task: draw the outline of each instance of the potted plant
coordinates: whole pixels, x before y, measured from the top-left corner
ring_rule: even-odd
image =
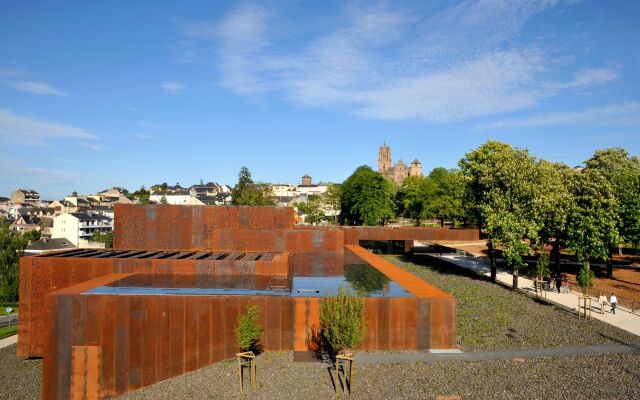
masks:
[[[256,390],[256,373],[255,356],[256,344],[264,330],[258,321],[260,314],[260,308],[253,304],[249,304],[245,313],[238,316],[237,323],[235,330],[236,340],[240,350],[236,355],[238,362],[238,368],[241,394],[243,391],[243,371],[244,367],[248,367],[250,371],[250,379],[253,389]]]
[[[353,292],[345,286],[339,286],[335,296],[327,296],[322,299],[320,306],[320,320],[322,336],[335,356],[336,377],[339,379],[343,389],[347,388],[351,394],[353,386],[352,382],[355,359],[353,355],[353,349],[359,345],[364,338],[366,332],[365,319],[365,299],[361,294]],[[349,365],[348,380],[346,366],[347,362]],[[343,372],[344,382],[340,375],[340,368]],[[336,383],[336,392],[339,387]]]

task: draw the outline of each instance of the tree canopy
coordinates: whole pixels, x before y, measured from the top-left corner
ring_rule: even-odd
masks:
[[[340,219],[344,224],[351,225],[377,225],[394,216],[393,207],[393,203],[391,199],[392,192],[391,183],[379,173],[374,171],[368,166],[359,166],[350,177],[346,179],[342,186],[342,192],[340,210]]]
[[[521,254],[529,252],[529,246],[525,239],[536,240],[539,227],[534,218],[532,211],[535,198],[535,185],[534,181],[536,162],[527,150],[514,148],[507,144],[495,141],[489,141],[466,155],[459,164],[466,181],[466,194],[479,225],[488,238],[490,255],[492,261],[491,276],[495,281],[496,271],[494,250],[501,245],[508,264],[516,271],[523,265]]]
[[[464,182],[464,178],[459,170],[438,167],[432,170],[428,177],[433,182],[434,188],[428,209],[428,214],[440,220],[441,226],[444,226],[445,221],[449,221],[453,223],[466,220],[466,214],[464,206],[464,193],[465,189]]]
[[[0,301],[5,302],[14,302],[18,300],[19,284],[19,259],[23,254],[28,242],[24,236],[17,232],[10,230],[8,224],[0,220]]]
[[[269,206],[275,205],[275,201],[270,195],[270,190],[268,185],[260,183],[255,183],[252,179],[249,169],[244,165],[239,172],[239,178],[237,183],[232,190],[232,205]]]

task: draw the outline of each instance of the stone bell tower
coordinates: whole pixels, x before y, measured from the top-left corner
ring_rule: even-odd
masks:
[[[383,174],[391,168],[392,166],[391,152],[389,147],[385,143],[379,148],[378,167],[378,172]]]

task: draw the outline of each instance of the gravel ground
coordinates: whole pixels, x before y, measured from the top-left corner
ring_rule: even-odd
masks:
[[[461,396],[466,399],[565,399],[619,399],[640,398],[640,353],[627,354],[534,358],[506,361],[357,364],[353,398],[435,398],[439,396]],[[398,257],[388,257],[391,261],[456,296],[458,300],[458,324],[459,346],[466,351],[568,346],[622,342],[639,343],[640,338],[596,320],[586,321],[563,309],[540,303],[522,294],[480,279],[466,270],[448,265],[436,265],[417,257],[412,264]],[[292,363],[292,353],[266,353],[258,357],[258,390],[251,398],[329,398],[334,396],[332,380],[326,363]],[[157,384],[126,395],[126,399],[198,399],[239,397],[236,364],[232,359]],[[0,350],[0,399],[31,399],[40,397],[42,360],[20,360],[15,355],[16,349],[15,345]]]
[[[595,319],[591,320],[580,319],[572,312],[563,308],[538,301],[519,292],[490,282],[468,270],[451,264],[423,256],[414,256],[409,263],[404,257],[386,256],[388,260],[455,296],[458,308],[457,323],[458,346],[464,351],[476,351],[504,349],[569,346],[620,342],[625,343],[640,343],[640,337]]]
[[[5,399],[36,399],[41,397],[42,359],[28,360],[22,360],[16,357],[17,346],[15,344],[10,346],[0,349],[0,398]]]
[[[358,364],[355,377],[353,398],[397,399],[431,399],[440,396],[461,396],[465,399],[616,399],[640,398],[640,352],[630,354],[565,357],[502,361],[469,362],[373,364]],[[249,397],[262,399],[283,398],[327,399],[334,396],[332,381],[325,363],[293,363],[291,353],[265,353],[258,358],[258,390]],[[192,399],[240,398],[235,362],[222,362],[140,390],[122,397],[126,399]]]

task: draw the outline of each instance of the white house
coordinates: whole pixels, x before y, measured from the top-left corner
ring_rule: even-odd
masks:
[[[290,184],[272,184],[271,187],[271,191],[274,197],[279,197],[277,198],[286,197],[295,197],[296,195],[295,189],[294,185]]]
[[[189,191],[181,191],[177,192],[156,192],[150,195],[149,200],[152,202],[159,204],[163,202],[163,197],[166,201],[166,204],[179,205],[183,204],[192,197]]]
[[[94,232],[107,233],[113,231],[113,219],[98,214],[84,213],[65,213],[54,218],[52,238],[65,238],[78,247],[88,246],[95,247],[102,247],[101,244],[91,245],[92,241],[87,244]]]

